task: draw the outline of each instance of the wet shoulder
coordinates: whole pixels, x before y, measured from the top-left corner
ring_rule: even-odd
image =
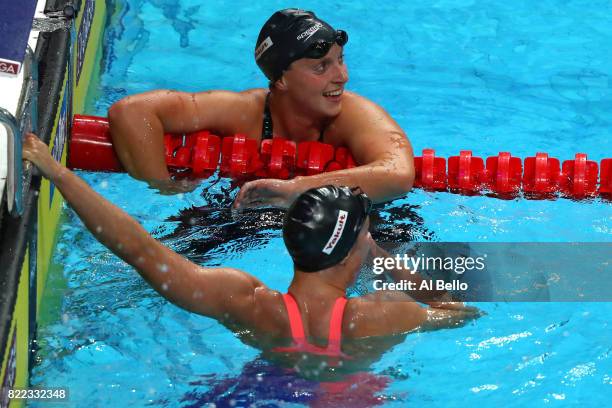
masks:
[[[248,89],[240,92],[236,92],[236,95],[246,104],[248,104],[251,109],[255,110],[259,110],[263,111],[265,100],[268,90],[263,88],[255,88],[251,89]]]
[[[287,313],[283,298],[283,294],[281,292],[267,288],[263,288],[257,291],[256,289],[254,303],[255,310],[254,317],[254,329],[260,333],[265,333],[267,338],[286,338],[288,333],[290,333],[290,327]]]
[[[343,121],[347,121],[355,117],[361,116],[365,114],[367,115],[379,112],[383,110],[382,107],[369,99],[363,96],[353,92],[346,91],[343,96],[342,103],[342,109],[336,120]]]
[[[231,136],[237,134],[244,134],[249,137],[258,138],[261,132],[262,121],[266,90],[264,89],[251,89],[239,92],[223,90],[218,90],[206,91],[194,94],[200,108],[200,113],[205,120],[202,121],[212,123],[214,127],[207,129],[218,133],[220,136]]]
[[[339,115],[335,117],[330,124],[326,133],[326,140],[329,136],[328,142],[334,144],[344,144],[344,138],[349,137],[358,131],[367,123],[377,122],[384,125],[390,118],[382,107],[365,97],[353,92],[345,91],[342,101],[342,109]]]
[[[221,319],[220,323],[236,334],[241,341],[253,347],[263,350],[269,350],[281,344],[285,345],[290,338],[290,327],[283,299],[283,294],[275,290],[272,290],[266,287],[256,288],[252,302],[253,312],[243,319],[239,317],[226,320]]]
[[[267,88],[253,88],[240,92],[239,94],[244,103],[244,114],[249,116],[248,125],[241,133],[245,134],[250,138],[259,140],[261,137],[266,96],[269,91]]]
[[[406,333],[417,328],[421,319],[422,308],[404,293],[392,291],[382,291],[356,298],[351,298],[347,304],[343,321],[343,335],[346,340],[372,337],[396,335]]]

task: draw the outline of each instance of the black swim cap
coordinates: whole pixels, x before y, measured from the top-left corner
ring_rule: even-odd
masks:
[[[355,243],[371,207],[371,200],[363,193],[356,193],[348,187],[338,187],[330,185],[309,190],[299,196],[289,209],[284,219],[283,232],[284,242],[297,268],[305,272],[315,272],[336,265],[347,256]]]
[[[258,37],[255,50],[255,58],[258,65],[269,80],[274,81],[279,79],[292,62],[305,57],[318,59],[324,57],[335,42],[342,47],[348,40],[348,36],[345,31],[335,30],[327,23],[317,18],[313,12],[296,9],[286,9],[275,12],[266,22],[261,29]]]

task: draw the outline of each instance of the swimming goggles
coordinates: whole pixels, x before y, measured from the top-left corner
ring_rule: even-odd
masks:
[[[350,190],[351,194],[359,199],[362,205],[364,213],[363,219],[364,219],[368,216],[371,211],[373,205],[372,201],[363,191],[360,187],[351,187]]]
[[[327,41],[322,39],[318,40],[311,44],[304,54],[302,58],[318,59],[322,58],[327,54],[334,43],[338,44],[339,46],[343,46],[347,43],[348,39],[348,34],[343,30],[337,30],[335,37],[333,41]]]

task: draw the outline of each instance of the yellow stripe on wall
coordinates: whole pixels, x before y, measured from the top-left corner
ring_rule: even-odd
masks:
[[[25,258],[21,270],[17,292],[17,297],[10,326],[9,334],[2,365],[2,374],[0,378],[4,379],[7,374],[7,367],[9,360],[9,354],[14,344],[15,350],[15,378],[13,388],[27,388],[28,384],[29,372],[29,312],[29,265],[28,256],[29,250],[26,250]],[[20,400],[15,400],[10,403],[9,407],[21,407],[24,403]],[[16,338],[13,344],[13,337],[16,332]]]
[[[92,23],[84,61],[79,82],[77,85],[76,69],[74,71],[74,82],[77,86],[74,91],[74,97],[73,112],[78,114],[85,113],[85,108],[87,101],[88,95],[94,94],[97,89],[100,67],[100,63],[102,56],[102,49],[103,33],[107,10],[105,1],[95,1],[95,11],[94,18]],[[77,26],[80,26],[84,13],[80,13],[79,19]],[[76,65],[76,52],[74,52],[74,62]],[[94,86],[89,86],[93,83]]]
[[[14,388],[27,388],[29,383],[29,307],[36,308],[36,321],[41,315],[41,309],[46,306],[41,304],[57,237],[58,226],[62,212],[63,199],[56,189],[51,197],[51,185],[48,180],[42,179],[40,188],[37,212],[38,224],[36,252],[37,261],[36,266],[36,304],[30,304],[29,293],[30,280],[29,267],[29,247],[26,251],[17,289],[17,297],[11,320],[6,347],[3,351],[0,375],[0,382],[8,372],[9,355],[13,346],[15,354]],[[68,110],[67,115],[70,111],[81,113],[86,105],[87,98],[97,87],[97,82],[91,86],[92,79],[97,80],[99,73],[103,32],[106,16],[106,5],[104,1],[95,0],[95,13],[92,19],[79,82],[76,87],[77,44],[73,44],[72,60],[73,66],[72,71],[66,70],[56,115],[55,115],[49,148],[52,151],[57,140],[56,136],[60,122],[62,102],[67,95],[66,86],[73,86],[72,109]],[[61,162],[65,164],[68,150],[66,141],[61,156]],[[11,402],[10,407],[23,407],[23,401]],[[85,13],[81,12],[78,17],[77,28],[82,23]],[[73,118],[66,116],[66,124]],[[68,72],[73,76],[68,81]],[[83,8],[89,2],[83,1]]]
[[[59,223],[63,201],[58,191],[54,191],[52,203],[49,202],[51,186],[48,180],[42,180],[39,199],[38,269],[37,288],[37,321],[40,314],[41,301],[43,295],[53,252],[57,238],[57,227]],[[80,78],[78,85],[74,88],[72,109],[74,113],[82,113],[87,101],[87,95],[97,89],[97,83],[92,84],[91,79],[97,78],[100,68],[103,33],[106,16],[106,5],[104,1],[95,1],[95,12],[90,31]],[[65,95],[67,82],[65,78],[53,129],[51,134],[55,135],[59,123],[61,103]],[[73,44],[73,57],[72,82],[73,86],[77,84],[77,44]],[[64,165],[67,159],[68,149],[66,145],[63,151],[61,160]],[[80,11],[76,26],[79,28],[85,13]],[[55,139],[54,135],[49,147],[53,150]],[[84,8],[86,3],[82,2]]]

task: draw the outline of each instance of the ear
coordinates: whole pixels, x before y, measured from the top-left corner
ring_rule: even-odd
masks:
[[[279,79],[274,83],[274,87],[279,90],[281,91],[285,91],[288,89],[288,85],[286,79],[284,75],[282,75],[280,79]]]

